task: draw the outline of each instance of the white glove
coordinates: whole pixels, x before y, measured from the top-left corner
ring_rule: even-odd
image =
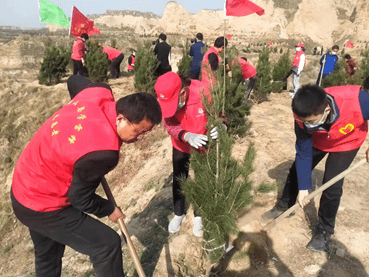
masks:
[[[218,127],[215,127],[211,130],[210,135],[212,139],[213,140],[217,140],[219,138]]]
[[[184,135],[184,140],[190,144],[193,147],[197,149],[198,149],[198,147],[206,145],[207,141],[208,141],[208,137],[206,135],[196,134],[188,132]]]

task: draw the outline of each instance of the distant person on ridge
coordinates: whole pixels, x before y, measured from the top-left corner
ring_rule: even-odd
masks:
[[[292,70],[291,68],[292,74],[292,79],[294,88],[293,92],[290,93],[290,96],[293,98],[297,91],[300,87],[300,79],[302,72],[304,69],[306,62],[306,56],[303,50],[304,46],[304,44],[299,42],[296,46],[296,51],[292,65]]]
[[[319,85],[324,78],[333,72],[333,71],[336,67],[338,60],[339,59],[337,53],[339,49],[339,45],[335,45],[332,47],[332,51],[328,52],[321,57],[320,62],[321,67],[316,84]]]
[[[160,64],[157,71],[159,75],[159,76],[164,74],[172,70],[170,64],[170,60],[171,46],[167,43],[166,42],[167,37],[165,34],[161,33],[159,36],[159,42],[155,45],[154,52]]]
[[[199,77],[201,69],[201,64],[204,56],[202,50],[205,45],[203,42],[203,34],[199,32],[196,36],[197,42],[192,45],[191,46],[189,55],[193,57],[192,65],[191,67],[190,78],[193,79],[199,79]]]
[[[213,46],[206,52],[203,58],[202,65],[201,74],[202,78],[201,80],[207,88],[209,90],[211,90],[211,86],[215,84],[216,83],[215,72],[219,67],[220,60],[219,55],[219,53],[223,52],[225,47],[228,45],[228,41],[226,38],[222,37],[218,37],[215,41]],[[206,94],[210,92],[205,92]]]
[[[85,53],[86,49],[85,46],[85,42],[89,39],[88,35],[84,33],[79,37],[76,38],[73,45],[71,57],[73,61],[74,70],[73,73],[75,75],[79,75],[83,76],[86,71],[84,67],[86,54]]]
[[[112,47],[106,47],[102,45],[103,49],[103,53],[105,53],[110,61],[110,65],[111,77],[112,79],[119,78],[120,74],[120,65],[124,58],[124,54],[120,51]]]
[[[128,64],[127,68],[128,72],[134,71],[135,59],[136,51],[135,49],[131,49],[131,54],[129,58],[128,59]]]

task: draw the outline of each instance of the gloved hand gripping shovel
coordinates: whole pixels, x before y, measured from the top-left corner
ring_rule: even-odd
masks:
[[[119,221],[118,222],[120,229],[122,232],[129,250],[130,255],[134,263],[137,272],[139,277],[146,277],[141,264],[137,255],[136,251],[129,234],[125,224],[122,218],[121,218],[117,220]],[[101,182],[105,192],[110,202],[111,201],[116,208],[118,206],[117,205],[111,191],[105,178],[106,177],[102,177]]]

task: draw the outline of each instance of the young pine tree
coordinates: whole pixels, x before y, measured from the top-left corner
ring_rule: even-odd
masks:
[[[231,233],[237,233],[236,219],[238,211],[242,208],[251,203],[252,199],[250,193],[251,187],[251,183],[248,177],[253,170],[252,164],[255,157],[255,149],[250,145],[245,155],[243,162],[238,162],[232,157],[231,152],[234,141],[231,135],[222,126],[223,119],[220,115],[225,111],[228,122],[232,125],[237,116],[228,118],[230,107],[232,103],[239,107],[242,106],[243,94],[239,95],[236,88],[241,82],[235,80],[234,75],[231,79],[226,75],[226,91],[224,91],[224,82],[219,70],[218,75],[217,82],[212,91],[212,98],[210,103],[204,98],[204,105],[207,112],[209,133],[214,126],[218,126],[219,138],[216,142],[209,137],[209,142],[205,153],[193,152],[190,159],[190,164],[193,169],[195,174],[194,179],[182,179],[182,186],[183,192],[190,203],[201,216],[204,228],[204,249],[211,264],[219,261],[224,254],[227,243],[228,237]],[[234,74],[238,70],[235,65]],[[241,116],[243,121],[245,115]]]
[[[254,98],[255,102],[259,103],[265,101],[272,90],[272,85],[271,80],[272,82],[271,72],[272,66],[269,60],[269,51],[270,50],[266,49],[259,53],[259,60],[256,69],[258,78],[255,85],[254,92]]]
[[[49,43],[48,43],[44,54],[44,58],[42,62],[38,77],[40,84],[53,85],[59,83],[61,78],[65,72],[70,60],[71,53],[68,51],[66,51],[64,47],[60,46],[59,47],[53,46]]]
[[[285,87],[286,86],[286,82],[285,78],[291,69],[291,65],[292,63],[289,57],[289,53],[288,52],[283,55],[280,58],[273,68],[272,75],[273,81],[272,85],[273,89],[273,92],[281,92],[284,86]]]
[[[321,87],[326,88],[326,87],[339,86],[343,86],[348,84],[348,77],[346,72],[345,71],[346,63],[345,59],[339,59],[338,63],[332,73],[325,77],[321,82]]]
[[[142,47],[138,47],[136,55],[135,63],[134,78],[135,76],[134,84],[136,91],[143,91],[155,94],[154,86],[158,77],[156,71],[159,65],[159,63],[154,53],[151,48],[151,44],[149,41],[146,45]]]
[[[189,77],[192,63],[192,57],[188,55],[190,50],[189,48],[188,39],[186,42],[186,46],[183,48],[182,53],[183,54],[182,58],[178,63],[178,70],[177,74],[181,75],[179,76],[184,76]]]
[[[106,54],[103,53],[103,49],[101,45],[100,47],[97,42],[88,41],[87,46],[88,44],[88,51],[86,55],[86,66],[88,73],[90,79],[94,82],[106,82],[108,79],[108,71],[109,61]]]

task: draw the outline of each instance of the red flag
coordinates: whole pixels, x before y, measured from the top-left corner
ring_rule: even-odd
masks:
[[[74,36],[79,36],[85,33],[89,35],[96,34],[100,34],[100,30],[98,28],[94,27],[94,22],[86,17],[75,7],[73,7],[73,11],[72,15],[71,26],[70,34]]]
[[[349,40],[346,44],[346,47],[349,48],[354,48],[354,46]]]
[[[229,16],[236,16],[240,17],[241,16],[245,16],[249,15],[253,13],[257,13],[260,16],[264,14],[265,14],[265,10],[259,6],[248,0],[226,0],[226,15]]]
[[[232,38],[232,35],[228,34],[224,37],[228,40]]]

